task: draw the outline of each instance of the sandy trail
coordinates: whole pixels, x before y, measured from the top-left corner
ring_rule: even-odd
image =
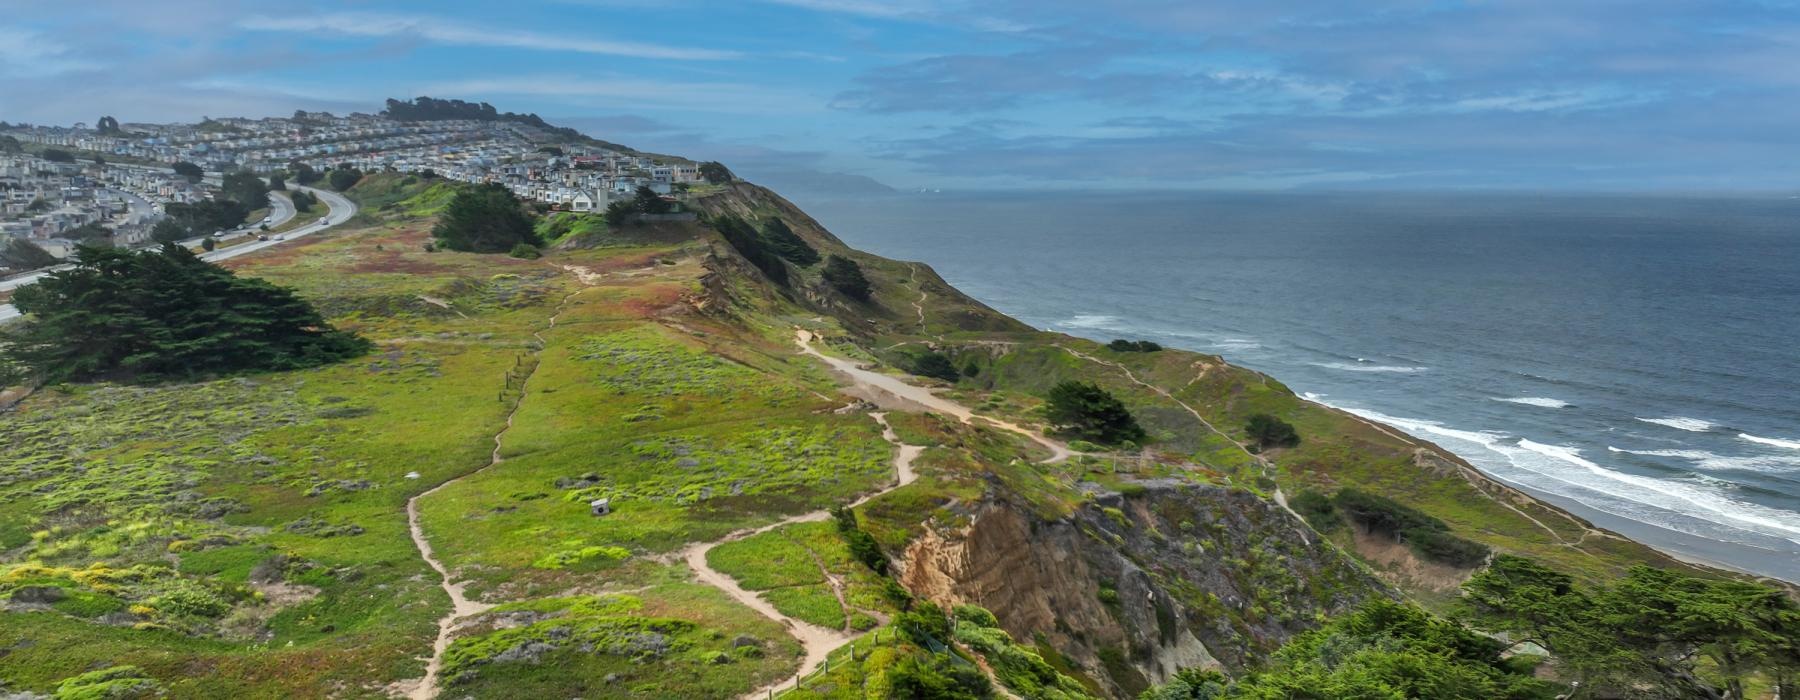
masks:
[[[732,578],[710,567],[706,555],[718,545],[739,540],[797,523],[822,522],[832,517],[826,509],[794,516],[760,527],[736,531],[716,541],[692,545],[683,552],[681,557],[694,573],[697,580],[721,590],[734,600],[783,625],[801,642],[805,655],[795,677],[805,677],[825,662],[830,653],[860,636],[806,622],[783,614],[756,593],[743,588]],[[887,421],[885,413],[870,413],[871,417],[883,427],[882,437],[898,448],[893,463],[896,474],[895,482],[884,488],[866,494],[850,504],[852,509],[872,499],[913,482],[917,477],[912,464],[925,447],[903,444]],[[766,698],[771,691],[792,680],[785,679],[742,696],[746,700]]]
[[[521,382],[521,392],[508,414],[503,427],[493,437],[494,447],[490,454],[490,462],[479,469],[446,481],[409,499],[406,504],[409,534],[422,559],[440,575],[440,586],[450,598],[453,609],[439,620],[438,633],[434,641],[432,656],[428,659],[424,677],[415,681],[404,689],[404,695],[411,700],[431,700],[439,693],[438,680],[445,654],[460,620],[486,612],[496,606],[469,598],[466,592],[466,583],[456,580],[448,568],[437,558],[421,524],[419,504],[421,500],[461,480],[495,467],[505,460],[501,454],[504,436],[512,429],[514,420],[524,403],[526,393],[523,389],[535,372],[537,366],[534,362]],[[550,318],[546,329],[532,333],[537,342],[536,352],[540,352],[548,344],[542,333],[555,328],[558,319],[570,300],[581,291],[577,291],[565,297]]]
[[[1053,457],[1043,460],[1045,464],[1061,462],[1070,457],[1071,453],[1067,447],[1036,432],[1013,423],[975,414],[969,409],[953,401],[939,397],[926,388],[909,384],[895,377],[865,369],[853,361],[824,354],[812,347],[814,335],[806,330],[797,330],[796,342],[803,353],[819,358],[835,369],[848,376],[853,382],[866,388],[878,390],[925,407],[933,411],[953,416],[964,423],[971,424],[977,418],[991,425],[1026,437],[1050,450]]]

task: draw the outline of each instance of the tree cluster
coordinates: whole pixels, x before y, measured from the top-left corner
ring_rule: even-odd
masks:
[[[339,167],[329,171],[326,180],[331,189],[341,192],[349,189],[359,182],[363,178],[363,173],[353,168],[347,167]]]
[[[1800,697],[1800,605],[1785,592],[1756,583],[1727,579],[1705,579],[1639,565],[1611,586],[1579,586],[1572,577],[1523,558],[1501,554],[1484,570],[1465,583],[1459,611],[1476,627],[1509,633],[1516,643],[1532,642],[1550,651],[1562,676],[1578,683],[1584,697],[1744,699],[1748,680],[1758,676],[1774,686],[1780,698]]]
[[[1107,344],[1108,349],[1118,352],[1155,352],[1160,351],[1164,348],[1159,344],[1151,341],[1136,341],[1121,339],[1116,339]]]
[[[440,246],[453,250],[481,253],[496,253],[509,252],[522,244],[535,246],[539,243],[533,222],[511,190],[497,183],[486,183],[461,188],[450,201],[433,230],[433,236]]]
[[[823,281],[834,289],[848,297],[861,301],[869,301],[872,291],[872,286],[857,263],[849,258],[833,254],[827,257],[821,274]]]
[[[1455,536],[1443,521],[1386,497],[1344,487],[1332,499],[1333,505],[1346,517],[1367,531],[1404,543],[1418,555],[1426,559],[1464,568],[1480,565],[1491,553],[1487,546]]]
[[[1045,406],[1046,417],[1053,428],[1070,437],[1103,444],[1117,444],[1129,441],[1142,442],[1147,434],[1120,400],[1095,384],[1073,381],[1065,381],[1057,384],[1049,392]]]
[[[951,359],[941,352],[934,350],[926,350],[911,357],[908,368],[910,373],[920,376],[935,378],[950,382],[957,382],[963,374],[955,366]]]
[[[18,272],[32,270],[55,265],[59,261],[50,253],[28,239],[12,237],[6,239],[3,245],[0,245],[0,268]]]
[[[120,135],[124,133],[117,119],[111,116],[102,116],[96,123],[96,131],[101,135]]]
[[[268,186],[266,182],[254,174],[244,171],[239,171],[225,174],[222,180],[221,197],[241,203],[246,212],[265,207],[268,201]],[[232,226],[242,222],[242,216]]]
[[[766,242],[756,229],[739,217],[724,215],[710,219],[710,225],[717,230],[730,246],[773,281],[784,286],[788,283],[788,271],[781,258]]]
[[[306,213],[311,212],[318,203],[317,197],[306,191],[302,190],[295,190],[290,193],[290,200],[293,204],[297,213]]]
[[[444,100],[421,96],[410,100],[387,99],[384,114],[398,121],[427,121],[460,120],[497,121],[525,124],[566,140],[586,140],[619,150],[632,150],[623,146],[590,139],[575,129],[551,125],[536,114],[525,114],[499,111],[487,102],[468,102],[457,99]]]
[[[719,185],[729,183],[735,179],[734,174],[724,165],[716,161],[702,162],[698,167],[698,174],[710,184]]]
[[[1183,670],[1166,685],[1144,692],[1139,700],[1244,700],[1429,698],[1435,700],[1550,700],[1557,694],[1555,685],[1532,677],[1529,665],[1501,658],[1508,645],[1404,603],[1378,598],[1318,629],[1294,637],[1275,654],[1270,667],[1233,681],[1215,671]]]
[[[782,258],[802,267],[807,267],[819,262],[821,258],[816,250],[796,233],[779,217],[772,217],[762,223],[760,230],[761,238],[775,254]]]
[[[196,183],[202,180],[204,176],[204,170],[196,164],[186,161],[178,161],[171,166],[172,171],[177,175],[181,176],[188,180],[192,183]]]
[[[75,156],[69,151],[61,149],[47,148],[41,152],[40,157],[47,161],[61,163],[71,163],[75,162]]]
[[[1280,447],[1294,447],[1299,445],[1301,440],[1297,430],[1290,424],[1273,415],[1260,413],[1250,416],[1246,422],[1246,431],[1250,438],[1261,448]]]
[[[233,199],[213,199],[190,203],[172,202],[164,206],[165,218],[153,229],[152,237],[159,242],[170,242],[208,234],[237,227],[243,223],[249,211],[246,206]]]
[[[52,273],[34,285],[19,289],[13,302],[28,319],[0,338],[0,365],[17,365],[48,381],[77,381],[105,378],[165,378],[245,371],[282,370],[317,366],[365,353],[369,342],[331,327],[318,312],[291,291],[263,280],[238,277],[178,246],[166,245],[159,250],[138,252],[123,249],[79,246],[73,268]]]

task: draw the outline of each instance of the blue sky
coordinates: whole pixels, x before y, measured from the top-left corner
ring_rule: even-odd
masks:
[[[1774,0],[1261,1],[883,0],[643,0],[471,1],[9,0],[0,15],[0,120],[66,124],[112,114],[125,121],[192,120],[204,115],[279,115],[299,108],[373,112],[384,98],[418,95],[488,101],[503,110],[526,111],[638,148],[723,160],[751,178],[802,185],[861,175],[903,188],[1498,188],[1548,190],[1779,190],[1800,186],[1800,4]]]

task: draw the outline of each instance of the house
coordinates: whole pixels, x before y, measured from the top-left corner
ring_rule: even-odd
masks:
[[[580,212],[588,212],[604,210],[610,203],[610,195],[604,191],[591,191],[583,190],[574,195],[568,202],[571,211]]]

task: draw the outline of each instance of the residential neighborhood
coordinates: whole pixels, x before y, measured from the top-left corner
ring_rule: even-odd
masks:
[[[0,237],[28,238],[60,258],[75,245],[64,234],[95,223],[116,231],[115,243],[132,244],[147,241],[149,229],[167,203],[200,201],[213,195],[208,186],[167,171],[175,163],[193,163],[211,174],[244,171],[267,177],[307,168],[428,173],[463,182],[503,184],[523,200],[575,212],[601,211],[617,199],[630,197],[642,186],[664,196],[702,179],[697,163],[678,158],[645,154],[515,121],[476,119],[397,120],[384,115],[356,113],[347,116],[300,111],[287,118],[208,118],[196,124],[120,123],[106,116],[91,126],[0,125],[0,138],[16,145],[17,154],[0,152]]]

